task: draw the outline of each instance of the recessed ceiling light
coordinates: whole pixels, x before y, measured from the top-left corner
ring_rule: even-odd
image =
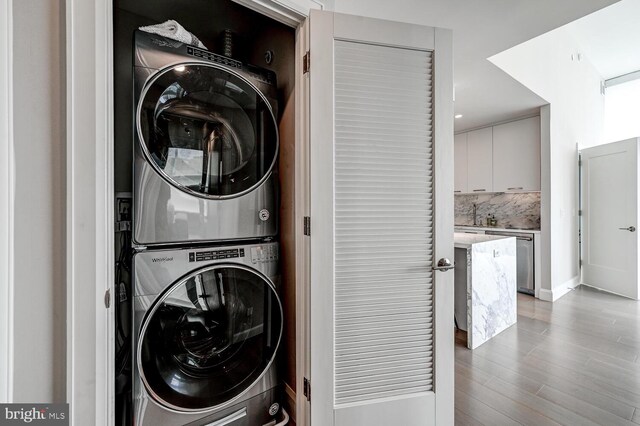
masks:
[[[457,118],[461,118],[464,116],[461,114],[457,114],[454,116],[457,120]]]
[[[185,66],[181,65],[179,66],[177,66],[173,69],[177,72],[181,72],[185,71]]]

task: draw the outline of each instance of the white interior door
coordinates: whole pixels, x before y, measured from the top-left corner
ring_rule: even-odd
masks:
[[[310,302],[311,426],[453,425],[453,270],[436,272],[432,268],[439,258],[453,258],[453,105],[451,31],[331,13],[312,11],[310,18],[310,150],[311,276]]]
[[[583,234],[582,253],[583,265],[582,280],[584,284],[635,299],[639,297],[637,276],[638,266],[638,203],[638,138],[581,150],[582,166],[582,201],[583,215],[582,230]]]

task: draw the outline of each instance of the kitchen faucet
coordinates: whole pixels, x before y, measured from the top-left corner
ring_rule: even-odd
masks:
[[[475,203],[473,203],[473,226],[477,226],[477,204]]]

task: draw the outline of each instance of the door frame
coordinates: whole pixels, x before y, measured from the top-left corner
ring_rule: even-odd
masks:
[[[295,204],[294,208],[295,224],[295,247],[298,254],[295,262],[296,280],[296,408],[295,419],[297,426],[306,426],[310,424],[310,400],[304,392],[306,378],[310,377],[311,363],[310,342],[310,281],[311,241],[305,234],[305,217],[310,217],[310,149],[309,144],[310,140],[309,111],[309,101],[310,85],[309,74],[303,72],[303,57],[309,50],[309,23],[306,19],[298,27],[296,31],[295,62],[295,93],[296,121],[297,125],[295,131]]]
[[[112,379],[115,369],[113,357],[114,351],[113,308],[105,308],[105,298],[113,293],[114,267],[114,184],[113,180],[114,146],[113,0],[65,0],[66,20],[66,153],[66,221],[67,361],[67,396],[72,424],[114,425],[114,384]],[[333,0],[232,0],[288,25],[299,29],[311,9],[333,8]],[[0,201],[11,201],[11,179],[0,183]],[[11,37],[2,39],[0,59],[5,59],[5,44],[10,47]],[[1,0],[2,11],[10,9],[11,0]],[[0,18],[1,31],[10,31],[11,26]],[[0,252],[11,245],[3,240]],[[298,332],[298,338],[305,338],[303,330]],[[297,323],[305,313],[300,311]],[[6,90],[0,96],[11,95]],[[297,376],[302,378],[299,366]],[[5,336],[0,329],[0,339]]]
[[[112,2],[107,0],[66,0],[66,187],[67,193],[66,212],[67,368],[67,401],[70,405],[70,418],[73,425],[90,424],[105,425],[114,424],[114,363],[113,309],[106,309],[105,297],[110,294],[114,277],[114,252],[113,233],[114,229],[113,136],[113,65]]]
[[[13,45],[12,0],[0,0],[0,371],[5,378],[0,384],[0,402],[11,402],[13,398],[13,290],[14,283],[13,270],[13,237],[14,189],[13,124],[13,58],[12,51]]]
[[[577,197],[578,221],[578,227],[577,231],[578,239],[577,243],[578,249],[578,283],[581,284],[583,283],[582,277],[583,273],[583,234],[584,230],[583,211],[583,188],[582,173],[583,169],[581,149],[578,143],[576,144],[577,156],[576,154],[577,162],[577,172],[578,192]]]

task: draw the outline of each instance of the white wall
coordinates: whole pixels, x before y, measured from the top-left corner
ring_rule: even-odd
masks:
[[[64,17],[62,0],[13,0],[13,79],[13,111],[15,162],[14,261],[14,377],[13,400],[17,402],[65,402],[65,314],[64,245],[65,207],[64,105],[63,101],[64,87]]]
[[[465,131],[492,123],[534,114],[545,102],[492,65],[487,58],[613,3],[618,0],[525,0],[507,1],[483,0],[479,1],[457,0],[335,0],[335,10],[339,12],[452,29],[454,34],[454,81],[456,93],[456,113],[464,114],[462,118],[455,120],[455,131]]]
[[[578,192],[577,143],[582,147],[592,146],[603,142],[604,98],[600,92],[601,77],[585,56],[578,57],[580,50],[577,43],[566,29],[560,28],[494,56],[490,60],[528,88],[549,102],[549,148],[548,165],[543,164],[543,171],[548,168],[549,189],[547,210],[549,226],[545,229],[543,220],[543,236],[549,238],[549,277],[544,277],[541,297],[555,300],[579,281],[578,254]],[[543,219],[545,214],[543,204]]]

